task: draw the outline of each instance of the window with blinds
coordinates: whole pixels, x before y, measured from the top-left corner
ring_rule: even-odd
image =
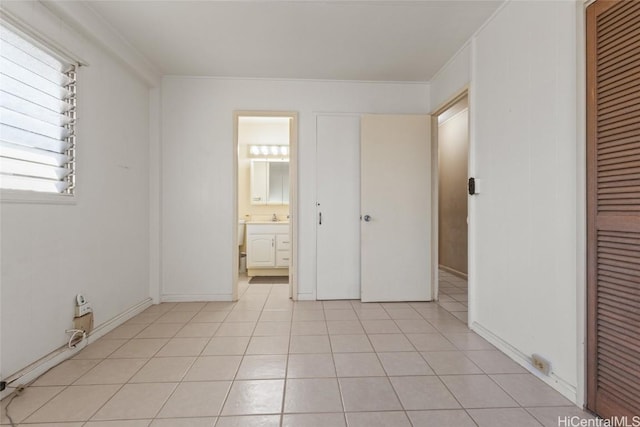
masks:
[[[0,24],[0,189],[19,190],[72,195],[75,187],[75,139],[74,130],[76,115],[76,65],[61,60],[6,26]]]

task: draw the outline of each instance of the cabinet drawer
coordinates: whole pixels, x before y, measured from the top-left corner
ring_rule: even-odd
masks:
[[[283,250],[289,251],[290,247],[290,239],[288,234],[277,234],[276,237],[276,247],[278,251]]]
[[[290,263],[290,258],[289,251],[277,251],[276,256],[276,267],[284,267],[288,268]]]

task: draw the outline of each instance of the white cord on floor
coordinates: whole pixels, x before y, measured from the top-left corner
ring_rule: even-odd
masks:
[[[73,348],[79,343],[75,343],[74,345],[71,344],[77,335],[82,334],[83,336],[82,340],[86,340],[87,339],[87,335],[86,331],[79,329],[71,329],[64,332],[68,333],[72,334],[68,342],[68,348]]]
[[[14,393],[5,407],[5,414],[10,423],[11,427],[16,427],[17,425],[14,421],[10,415],[9,411],[9,407],[15,398],[21,395],[26,387],[19,386]]]
[[[71,329],[64,332],[72,334],[68,342],[68,348],[73,348],[80,342],[88,339],[87,332],[83,330],[79,329]],[[16,389],[5,407],[5,414],[8,419],[10,423],[11,427],[16,427],[17,425],[13,420],[9,413],[9,407],[12,403],[15,398],[20,396],[31,383],[15,387]],[[73,340],[80,334],[83,336],[82,340],[72,345]],[[45,374],[56,366],[50,368],[44,373],[39,376],[41,376]]]

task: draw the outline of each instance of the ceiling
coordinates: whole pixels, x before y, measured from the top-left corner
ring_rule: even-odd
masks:
[[[89,5],[142,54],[166,75],[389,81],[428,81],[482,24],[502,2],[476,0],[414,1],[167,1],[146,0],[142,1],[89,1]]]

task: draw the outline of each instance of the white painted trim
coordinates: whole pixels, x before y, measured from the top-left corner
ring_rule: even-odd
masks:
[[[343,80],[321,79],[286,78],[270,77],[254,77],[220,76],[183,75],[177,75],[170,74],[161,76],[164,79],[200,79],[213,80],[258,81],[271,81],[292,82],[311,83],[315,82],[320,83],[334,83],[365,84],[382,84],[387,85],[391,84],[408,85],[429,85],[430,81],[399,81],[365,80]]]
[[[516,0],[505,0],[492,14],[474,33],[470,38],[472,41],[472,45],[477,37],[502,11],[505,7]]]
[[[439,300],[439,209],[439,137],[438,116],[435,114],[430,115],[431,125],[431,139],[430,143],[431,149],[431,241],[430,247],[431,251],[431,300],[435,301]]]
[[[456,276],[464,279],[468,279],[468,274],[462,272],[450,267],[440,264],[437,267],[448,272]]]
[[[299,179],[299,116],[297,112],[290,112],[291,119],[290,128],[289,153],[290,154],[290,205],[289,209],[290,223],[289,227],[291,252],[291,262],[289,270],[290,296],[294,301],[299,300],[298,289],[298,268],[300,263],[299,242],[299,196],[298,198],[299,187],[298,183]],[[292,169],[291,164],[294,164]]]
[[[441,126],[445,124],[449,121],[455,118],[459,115],[463,113],[467,113],[467,115],[469,110],[468,107],[467,107],[455,114],[455,115],[448,118],[444,121],[442,123],[438,123],[438,126]]]
[[[238,234],[239,214],[238,210],[239,198],[239,175],[239,117],[239,113],[233,112],[233,127],[232,152],[232,201],[231,199],[233,220],[232,233],[232,256],[231,260],[232,282],[232,290],[231,300],[236,302],[239,298],[238,292],[239,272],[239,267],[237,263],[240,257],[240,245],[238,245]],[[246,235],[246,223],[245,225],[245,237]]]
[[[94,328],[88,338],[98,339],[118,326],[145,310],[153,304],[151,298],[147,298],[118,315]]]
[[[161,122],[162,114],[162,103],[161,88],[152,88],[149,93],[149,210],[149,294],[155,304],[159,303],[162,286],[162,146],[161,142],[162,136]]]
[[[570,384],[570,382],[558,376],[552,371],[549,376],[544,375],[531,364],[530,357],[526,355],[492,332],[475,321],[471,326],[472,330],[485,339],[520,365],[571,401],[576,403],[576,388]]]
[[[32,382],[51,368],[72,357],[94,341],[98,339],[135,316],[139,314],[153,304],[151,298],[147,298],[142,301],[130,307],[125,311],[95,327],[88,337],[84,344],[78,347],[69,348],[65,345],[57,349],[35,362],[7,378],[5,380],[12,383],[5,391],[0,394],[0,399],[4,398],[12,392],[14,387],[21,385],[26,385]]]
[[[434,81],[449,68],[452,64],[457,58],[464,50],[466,48],[471,44],[472,37],[466,40],[465,42],[447,61],[431,78],[429,81],[429,83]]]
[[[577,153],[576,164],[577,177],[576,182],[576,238],[576,317],[577,337],[576,341],[577,351],[577,376],[576,403],[580,406],[586,406],[586,386],[587,382],[586,363],[587,352],[586,339],[586,331],[587,325],[586,316],[587,308],[586,287],[587,275],[586,238],[587,234],[586,217],[587,213],[586,198],[586,64],[586,7],[592,2],[588,1],[583,4],[576,2],[577,11],[576,22],[577,33],[576,38],[576,74],[577,94],[576,123],[576,149]]]
[[[182,302],[205,301],[209,302],[214,301],[233,301],[234,299],[232,294],[162,294],[160,298],[161,302]]]
[[[89,65],[87,61],[79,57],[77,53],[70,51],[67,47],[42,33],[17,15],[0,6],[2,13],[0,21],[10,29],[19,32],[21,37],[25,38],[36,46],[60,60],[64,62],[85,66]]]
[[[306,293],[304,294],[298,294],[298,301],[315,301],[316,299],[316,297],[314,293]]]
[[[95,42],[124,64],[149,86],[154,87],[159,86],[161,74],[157,67],[149,61],[135,48],[106,20],[91,7],[88,2],[82,2],[58,0],[41,1],[42,5],[55,15],[60,18],[82,35]]]
[[[40,204],[65,205],[76,205],[78,201],[77,200],[76,195],[67,195],[55,193],[50,193],[2,189],[0,192],[0,203]]]
[[[480,194],[468,199],[468,260],[468,326],[475,322],[477,315],[476,298],[477,280],[477,258],[476,254],[477,244],[476,209],[475,203]],[[477,74],[477,40],[474,36],[471,41],[470,80],[468,89],[469,111],[469,141],[468,164],[468,176],[478,178],[476,167],[477,149],[476,126],[476,110],[477,100],[474,86]]]

